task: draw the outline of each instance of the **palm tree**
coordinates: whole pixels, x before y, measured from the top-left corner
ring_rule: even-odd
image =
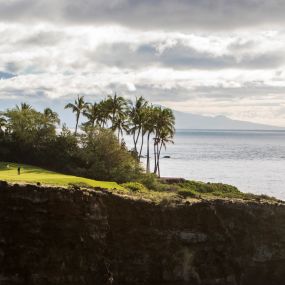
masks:
[[[101,128],[105,128],[105,127],[107,124],[110,117],[110,112],[109,103],[106,99],[101,101],[98,104],[98,124]]]
[[[96,103],[90,103],[88,104],[87,104],[86,108],[83,112],[83,115],[89,120],[84,124],[86,125],[94,127],[98,123],[99,119],[99,105]]]
[[[155,131],[156,122],[157,116],[156,108],[151,105],[151,106],[146,107],[145,112],[143,124],[143,129],[146,134],[147,132],[147,155],[146,170],[148,174],[150,171],[150,137]]]
[[[136,98],[135,104],[132,104],[129,111],[130,127],[131,125],[130,132],[133,136],[134,148],[135,152],[139,155],[138,150],[137,143],[138,145],[138,140],[142,132],[143,123],[144,119],[144,113],[148,103],[141,95],[139,98]],[[142,136],[142,142],[143,140],[144,133]]]
[[[120,141],[120,135],[122,139],[123,138],[123,134],[124,132],[128,133],[129,131],[129,126],[128,122],[126,118],[126,115],[120,115],[122,116],[117,116],[114,121],[112,126],[112,130],[115,131],[117,130],[118,133],[117,134],[118,141]]]
[[[116,92],[115,95],[113,97],[109,95],[107,98],[108,106],[109,107],[111,124],[113,125],[113,124],[116,119],[116,117],[121,117],[125,115],[125,111],[127,106],[127,102],[126,99],[121,96],[117,96]]]
[[[71,109],[74,114],[75,112],[76,116],[76,120],[75,135],[77,134],[78,125],[80,116],[83,112],[85,109],[87,105],[84,100],[84,96],[79,96],[78,94],[78,96],[74,103],[70,103],[65,106],[65,109]]]
[[[147,130],[146,126],[147,128],[148,115],[147,108],[148,106],[146,105],[141,111],[141,117],[140,115],[141,123],[141,144],[139,154],[139,159],[141,158],[143,146],[144,144],[144,138],[147,131]]]
[[[141,158],[143,146],[144,144],[144,138],[147,132],[148,132],[148,141],[149,143],[150,130],[153,129],[153,124],[155,123],[153,119],[152,112],[152,107],[147,105],[147,102],[143,107],[140,112],[140,117],[139,115],[141,130],[141,142],[139,154],[139,158]],[[147,156],[149,157],[149,152]]]
[[[175,118],[173,114],[172,110],[167,108],[163,109],[161,107],[157,107],[156,110],[157,114],[155,130],[154,146],[155,164],[154,169],[154,173],[158,173],[159,176],[160,174],[160,165],[159,165],[161,150],[161,149],[163,145],[166,149],[166,143],[171,142],[175,132]]]
[[[32,106],[26,103],[21,103],[19,107],[19,105],[16,105],[16,110],[19,111],[28,111],[32,110]]]
[[[162,129],[160,133],[159,138],[157,141],[158,142],[157,155],[157,171],[159,178],[160,176],[160,157],[162,146],[166,149],[166,144],[169,143],[174,143],[173,138],[174,133],[172,131],[170,132],[166,129]]]
[[[106,100],[107,102],[106,104],[109,111],[109,118],[111,122],[111,129],[114,131],[118,130],[118,140],[123,134],[123,130],[127,131],[128,128],[126,118],[127,109],[128,103],[126,99],[121,96],[117,96],[116,92],[113,97],[109,95]]]
[[[55,124],[59,125],[60,124],[60,120],[58,114],[55,112],[50,108],[45,108],[43,112],[43,114],[47,125],[48,124],[55,125]]]

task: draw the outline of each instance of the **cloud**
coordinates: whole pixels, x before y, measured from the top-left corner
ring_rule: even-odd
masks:
[[[65,40],[69,40],[64,37],[66,36],[64,32],[54,31],[39,31],[17,42],[18,45],[22,46],[30,46],[45,47],[57,45],[59,43]]]
[[[87,51],[87,57],[93,61],[109,66],[115,66],[121,68],[144,68],[147,66],[156,66],[167,67],[177,69],[218,69],[229,68],[252,69],[260,69],[277,68],[284,65],[285,57],[283,52],[267,51],[261,53],[254,50],[254,44],[248,45],[252,50],[247,49],[246,52],[241,53],[236,51],[233,47],[233,45],[230,46],[230,52],[224,49],[224,54],[216,54],[211,50],[208,51],[196,49],[191,46],[178,42],[171,46],[159,51],[158,47],[160,43],[134,45],[126,43],[102,44],[93,51]]]
[[[130,72],[154,67],[167,68],[177,70],[209,70],[238,69],[242,70],[251,69],[282,69],[285,61],[284,49],[285,35],[280,33],[273,35],[260,32],[255,34],[255,38],[249,33],[229,35],[225,34],[187,34],[163,32],[137,32],[132,30],[116,28],[97,28],[83,27],[69,28],[43,24],[30,27],[26,25],[2,25],[2,30],[0,24],[0,69],[19,74],[30,74],[51,72],[56,73],[91,73],[96,69],[98,73],[107,68],[115,68],[126,69]]]
[[[17,22],[21,21],[25,22],[38,21],[59,22],[63,23],[80,24],[86,23],[100,25],[107,25],[114,24],[141,29],[163,29],[186,30],[200,29],[213,30],[225,30],[259,26],[282,26],[285,22],[284,15],[285,5],[284,1],[276,0],[265,1],[259,0],[219,0],[215,1],[209,0],[180,0],[176,1],[170,0],[146,0],[142,1],[134,0],[112,0],[108,1],[100,0],[51,0],[47,1],[43,0],[1,0],[0,17],[2,21]]]
[[[8,100],[38,102],[55,106],[61,102],[73,99],[78,93],[86,96],[87,100],[98,100],[116,91],[120,94],[129,98],[142,95],[152,102],[187,111],[214,115],[225,114],[241,119],[252,117],[256,121],[271,123],[285,124],[283,113],[285,102],[285,46],[284,19],[285,2],[276,0],[263,1],[259,0],[176,0],[139,1],[135,0],[78,0],[0,0],[0,79],[0,101],[1,107]]]
[[[222,114],[241,119],[273,124],[282,125],[285,119],[281,112],[285,106],[284,96],[285,92],[284,78],[280,75],[279,81],[273,81],[269,72],[260,79],[259,73],[253,74],[250,70],[246,71],[243,78],[236,72],[220,78],[222,73],[195,71],[191,72],[185,71],[176,72],[165,69],[154,68],[147,71],[138,71],[135,75],[126,71],[109,69],[104,72],[85,75],[73,74],[69,75],[59,74],[36,74],[20,75],[0,82],[0,103],[2,107],[5,102],[13,99],[15,103],[26,101],[34,105],[43,101],[42,105],[57,106],[63,106],[66,102],[74,99],[77,94],[85,95],[87,101],[97,101],[116,91],[120,95],[133,99],[141,95],[153,103],[165,105],[175,109],[208,115],[217,115]],[[197,78],[202,80],[194,79],[195,72]]]
[[[239,73],[228,74],[228,78],[220,78],[220,73],[213,72],[196,74],[197,78],[204,78],[201,80],[196,80],[192,75],[198,71],[187,72],[189,71],[174,72],[167,69],[154,68],[148,71],[138,71],[135,76],[127,71],[106,69],[104,72],[85,75],[83,74],[51,74],[47,73],[20,75],[3,81],[0,87],[0,99],[3,94],[11,94],[13,91],[15,95],[24,94],[30,94],[30,97],[41,95],[47,99],[53,99],[63,97],[70,98],[74,96],[78,93],[88,96],[98,96],[101,98],[116,91],[124,96],[145,96],[152,101],[171,101],[176,102],[196,98],[205,99],[209,98],[216,101],[227,100],[228,102],[237,101],[243,98],[251,98],[257,100],[260,98],[269,98],[274,103],[279,104],[278,98],[283,100],[285,92],[285,85],[283,76],[277,81],[273,80],[270,72],[262,78],[259,78],[259,73],[254,74],[250,71],[245,72],[243,79]],[[159,78],[154,74],[160,74]]]

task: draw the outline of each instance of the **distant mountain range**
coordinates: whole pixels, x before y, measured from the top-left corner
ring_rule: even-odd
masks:
[[[225,116],[217,116],[215,117],[198,115],[189,113],[176,111],[174,109],[174,113],[176,121],[176,129],[208,129],[219,130],[217,129],[224,130],[281,130],[285,130],[285,126],[284,128],[262,124],[254,123],[245,121],[233,120]],[[68,127],[74,128],[75,122],[74,114],[68,110],[62,109],[62,106],[52,106],[57,113],[61,114],[61,118],[62,122],[66,122]]]
[[[194,114],[181,112],[177,111],[173,111],[176,119],[176,129],[219,129],[230,130],[228,129],[235,130],[285,130],[285,126],[284,128],[268,125],[249,122],[245,121],[233,120],[225,116],[218,116],[214,117],[198,115]]]

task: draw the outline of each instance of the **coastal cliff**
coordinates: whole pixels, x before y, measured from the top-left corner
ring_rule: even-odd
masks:
[[[0,182],[0,284],[60,285],[69,284],[116,284],[120,285],[131,284],[181,284],[280,285],[285,284],[285,206],[282,202],[262,202],[224,199],[206,200],[172,204],[157,203],[116,194],[100,189],[87,190],[37,186],[31,185],[10,185],[5,182]]]

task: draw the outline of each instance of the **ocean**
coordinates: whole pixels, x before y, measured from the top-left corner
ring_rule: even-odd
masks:
[[[169,144],[166,150],[162,150],[161,169],[161,176],[172,177],[183,177],[187,179],[196,180],[206,182],[220,182],[230,184],[236,186],[240,191],[258,194],[264,194],[285,200],[285,131],[247,131],[225,130],[177,130],[173,145]],[[126,142],[131,146],[129,138]],[[162,158],[165,156],[170,156],[170,158]]]

